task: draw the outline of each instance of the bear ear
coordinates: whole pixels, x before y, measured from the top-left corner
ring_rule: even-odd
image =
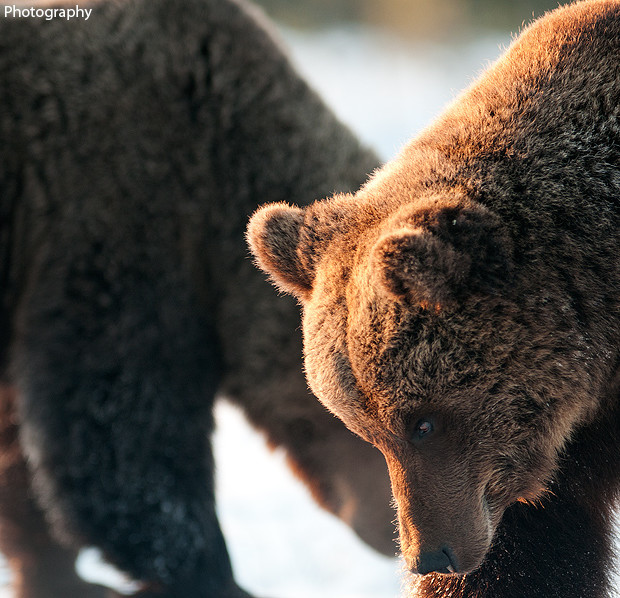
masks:
[[[419,209],[406,216],[401,215],[394,223],[394,230],[388,232],[379,239],[372,250],[373,268],[384,288],[397,297],[405,297],[419,305],[436,309],[451,305],[472,293],[496,294],[508,283],[512,270],[512,241],[498,217],[482,205],[472,202],[462,205],[439,207],[440,202],[435,202],[425,209]]]
[[[250,219],[246,234],[247,242],[259,268],[267,273],[278,288],[284,292],[292,294],[301,299],[308,295],[312,287],[312,278],[301,263],[298,249],[302,229],[304,222],[304,211],[299,208],[290,206],[284,203],[274,203],[259,208]]]

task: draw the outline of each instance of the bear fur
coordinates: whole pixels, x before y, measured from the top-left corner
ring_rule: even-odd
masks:
[[[79,581],[72,566],[77,549],[88,544],[99,547],[110,562],[143,583],[145,595],[191,598],[247,596],[235,584],[214,508],[213,467],[209,437],[213,426],[212,407],[216,391],[241,406],[252,423],[265,432],[270,444],[286,449],[290,463],[322,505],[348,522],[362,538],[381,551],[394,554],[390,482],[382,456],[344,427],[309,393],[302,369],[302,342],[296,302],[280,300],[249,260],[244,234],[248,216],[264,201],[296,199],[307,204],[319,196],[358,188],[379,162],[332,114],[294,71],[256,9],[235,0],[130,0],[94,2],[89,19],[3,18],[0,24],[0,391],[0,547],[10,561],[19,598],[80,598],[104,596],[104,590]]]
[[[620,1],[594,0],[557,9],[527,28],[493,66],[355,195],[339,195],[303,209],[277,204],[260,209],[250,222],[248,236],[256,260],[280,288],[297,296],[302,304],[306,373],[313,392],[352,430],[380,449],[386,457],[398,510],[402,552],[419,596],[463,598],[601,598],[609,595],[612,564],[612,517],[620,466]]]

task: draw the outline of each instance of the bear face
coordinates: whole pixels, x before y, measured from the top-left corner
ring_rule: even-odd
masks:
[[[385,216],[346,196],[314,204],[304,211],[279,205],[267,208],[254,217],[248,234],[256,257],[282,287],[297,293],[302,301],[306,372],[312,390],[350,429],[379,448],[386,458],[398,507],[401,547],[409,568],[422,574],[437,569],[435,554],[447,555],[440,571],[465,573],[476,568],[486,555],[503,512],[514,501],[535,501],[542,495],[556,467],[558,456],[578,421],[586,419],[589,403],[581,398],[574,375],[558,377],[559,367],[574,372],[564,342],[554,330],[544,339],[538,319],[519,306],[510,236],[491,210],[455,194],[421,198]],[[336,216],[348,202],[348,218]]]
[[[561,466],[562,453],[578,428],[593,420],[616,368],[617,322],[604,314],[618,310],[619,270],[606,256],[617,253],[617,198],[620,194],[617,116],[619,27],[618,2],[584,2],[551,14],[523,34],[494,67],[357,193],[320,201],[303,210],[278,203],[261,209],[251,220],[247,237],[258,264],[282,290],[296,295],[302,304],[306,374],[313,392],[353,431],[379,448],[387,460],[399,515],[401,547],[409,568],[415,572],[468,573],[482,564],[504,512],[512,503],[544,501]]]

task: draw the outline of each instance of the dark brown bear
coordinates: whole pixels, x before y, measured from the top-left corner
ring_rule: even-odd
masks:
[[[101,598],[107,591],[79,580],[72,565],[79,547],[94,544],[119,568],[144,584],[142,595],[175,598],[247,598],[236,585],[215,510],[210,436],[215,393],[231,398],[274,445],[284,448],[292,466],[326,508],[343,518],[368,542],[385,552],[395,551],[388,474],[381,454],[350,432],[309,393],[302,369],[302,342],[296,301],[281,301],[249,260],[244,234],[248,217],[261,202],[298,197],[303,204],[332,192],[357,189],[379,162],[333,115],[297,75],[255,8],[236,0],[114,0],[89,3],[89,19],[3,18],[0,22],[0,547],[11,567],[18,598]]]
[[[620,412],[619,391],[620,303],[620,1],[582,2],[551,13],[524,31],[506,55],[354,196],[340,195],[302,210],[281,204],[264,207],[252,219],[248,237],[259,264],[281,288],[296,295],[303,305],[306,370],[313,391],[349,428],[382,450],[386,458],[399,511],[401,548],[409,570],[422,574],[415,583],[420,596],[484,598],[602,598],[610,591],[612,508],[620,472]]]

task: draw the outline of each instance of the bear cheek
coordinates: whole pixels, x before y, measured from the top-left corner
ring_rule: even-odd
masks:
[[[314,312],[310,309],[305,309],[303,325],[304,335],[304,357],[306,377],[311,390],[324,406],[333,414],[342,420],[347,427],[366,441],[370,441],[364,414],[364,399],[360,394],[348,360],[344,335],[339,333],[338,321],[334,321],[335,312],[320,310]]]
[[[425,574],[434,571],[442,573],[467,573],[477,568],[482,562],[490,547],[495,527],[484,494],[485,483],[478,483],[470,477],[465,469],[458,466],[458,456],[445,458],[443,466],[432,465],[428,468],[412,449],[402,448],[387,450],[383,448],[398,509],[401,550],[408,568],[415,573]]]

